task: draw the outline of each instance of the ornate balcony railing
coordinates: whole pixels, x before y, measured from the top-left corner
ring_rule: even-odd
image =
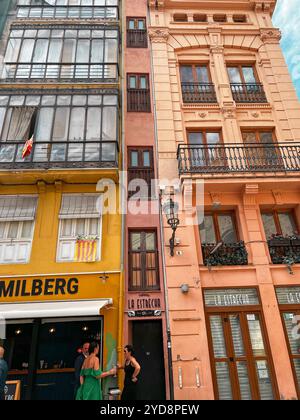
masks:
[[[238,103],[268,103],[264,90],[263,85],[258,83],[250,84],[242,84],[232,83],[231,86],[232,93],[234,101]]]
[[[151,112],[151,110],[150,89],[127,89],[127,111],[130,112]]]
[[[210,83],[189,83],[181,82],[183,102],[186,103],[217,103],[217,99],[214,85]]]
[[[133,29],[128,29],[127,32],[127,47],[130,48],[147,48],[148,44],[147,35],[147,30],[145,29],[139,29],[141,30],[136,29],[132,30]]]
[[[34,80],[38,81],[43,80],[77,80],[75,81],[84,80],[95,80],[105,82],[117,82],[119,75],[119,67],[117,63],[82,63],[78,64],[70,63],[25,63],[21,62],[17,63],[10,63],[8,62],[4,64],[1,78],[10,82],[13,80],[17,81],[24,80]]]
[[[273,264],[285,264],[290,265],[296,263],[300,263],[300,239],[279,238],[276,238],[268,240],[268,245],[271,258]]]
[[[221,266],[244,265],[248,265],[248,254],[244,243],[245,242],[241,241],[236,243],[226,244],[224,243],[213,252],[216,247],[216,244],[202,244],[202,250],[204,265],[209,266]]]
[[[179,174],[192,173],[206,174],[213,173],[224,173],[255,172],[293,172],[300,171],[300,143],[277,144],[242,144],[240,145],[234,144],[211,146],[185,145],[179,145],[177,154]]]
[[[22,154],[24,142],[0,142],[0,169],[34,169],[41,168],[45,169],[64,168],[109,168],[118,166],[118,152],[119,150],[117,142],[98,142],[94,141],[76,142],[44,142],[34,141],[32,150],[29,156],[23,159]]]

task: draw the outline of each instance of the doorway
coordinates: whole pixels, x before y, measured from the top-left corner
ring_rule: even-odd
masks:
[[[136,358],[141,366],[141,371],[139,376],[138,391],[138,400],[166,400],[165,376],[164,353],[163,344],[162,321],[158,320],[159,321],[136,321],[132,322],[132,340],[135,351]]]
[[[276,399],[276,393],[272,366],[270,358],[270,354],[265,335],[260,312],[246,310],[242,312],[209,313],[207,317],[210,346],[211,358],[213,370],[216,399],[223,400],[272,400]]]

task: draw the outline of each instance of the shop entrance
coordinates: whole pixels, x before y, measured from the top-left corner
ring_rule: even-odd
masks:
[[[83,342],[101,341],[103,324],[101,317],[88,318],[60,318],[21,320],[12,320],[8,322],[5,342],[6,356],[9,366],[9,373],[8,380],[21,380],[21,399],[40,400],[72,400],[74,396],[74,361],[79,354],[78,349]]]
[[[213,369],[216,398],[222,400],[272,400],[276,398],[273,379],[273,375],[268,346],[266,340],[260,312],[249,310],[243,308],[243,311],[235,312],[214,312],[207,315],[212,365]]]
[[[163,347],[162,321],[136,321],[132,323],[132,333],[133,345],[136,353],[136,357],[141,366],[141,372],[139,377],[138,390],[138,400],[166,400],[165,379],[164,354]]]

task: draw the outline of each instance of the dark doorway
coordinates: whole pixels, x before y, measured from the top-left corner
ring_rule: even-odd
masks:
[[[137,359],[141,366],[141,372],[139,377],[138,392],[138,400],[166,400],[165,379],[164,356],[163,346],[162,321],[136,321],[132,323],[132,331],[133,345],[135,349]]]

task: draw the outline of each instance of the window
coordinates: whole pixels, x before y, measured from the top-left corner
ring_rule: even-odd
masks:
[[[191,164],[194,168],[197,167],[220,166],[226,166],[226,155],[224,147],[219,147],[223,145],[222,136],[221,132],[208,130],[206,131],[202,131],[188,132],[188,143],[192,146],[189,151],[190,155]]]
[[[235,217],[233,213],[227,212],[222,213],[217,212],[215,213],[205,213],[203,223],[199,227],[200,231],[201,241],[204,244],[216,244],[220,242],[227,244],[232,244],[237,242],[238,240]]]
[[[212,16],[214,17],[213,18],[214,22],[220,23],[224,23],[227,22],[227,16],[224,14],[216,14]]]
[[[129,186],[131,182],[131,187],[128,192],[129,198],[133,195],[137,196],[136,187],[134,184],[135,179],[137,182],[141,180],[145,182],[146,191],[141,191],[138,195],[145,198],[150,198],[152,195],[151,186],[151,182],[154,178],[153,148],[147,147],[141,147],[137,148],[131,147],[128,150],[128,176]]]
[[[127,18],[127,47],[130,48],[147,48],[148,44],[147,39],[146,18]]]
[[[181,65],[180,68],[181,82],[184,83],[193,83],[206,84],[211,82],[209,71],[207,65]]]
[[[207,15],[201,14],[195,14],[193,17],[194,22],[207,22]]]
[[[158,254],[156,232],[150,231],[131,231],[129,234],[129,265],[130,269],[129,274],[129,290],[157,290],[160,288],[159,283]]]
[[[61,210],[59,216],[60,220],[57,258],[58,262],[79,261],[84,262],[100,260],[101,248],[101,227],[102,219],[101,215],[102,209],[102,205],[101,196],[93,194],[77,194],[75,195],[65,194],[62,198]],[[91,240],[95,241],[95,249],[94,256],[88,254],[89,250],[82,248],[80,256],[76,248],[80,239],[83,241],[87,241]],[[86,256],[82,255],[86,252]],[[86,245],[88,249],[89,244]]]
[[[266,236],[268,240],[272,238],[273,235],[294,236],[298,231],[297,225],[294,214],[293,210],[287,211],[279,211],[276,210],[272,211],[262,211],[262,218]]]
[[[128,74],[127,79],[127,87],[128,85],[127,94],[127,108],[128,112],[151,112],[150,90],[149,87],[149,76],[146,74]]]
[[[62,91],[60,95],[54,95],[50,90],[42,95],[0,95],[0,163],[19,162],[81,162],[102,162],[106,165],[115,165],[117,161],[118,139],[118,100],[117,95],[105,95],[100,91],[90,95],[80,93],[71,95],[69,91]],[[30,156],[23,161],[22,152],[24,141],[30,137],[32,132],[34,136],[33,150]]]
[[[233,22],[238,23],[247,23],[247,16],[245,15],[233,15]]]
[[[30,259],[33,236],[35,215],[36,215],[37,201],[37,197],[27,196],[0,196],[0,264],[9,264],[28,263]]]
[[[227,65],[228,76],[229,74],[230,83],[245,84],[255,84],[258,82],[258,78],[254,66],[250,65],[237,65],[233,66],[229,65],[228,67]]]
[[[264,169],[269,167],[274,170],[283,169],[284,167],[280,151],[276,145],[275,133],[271,130],[260,130],[254,131],[248,130],[250,131],[243,131],[242,134],[243,140],[246,146],[245,150],[245,154],[247,159],[248,165],[252,168],[260,168]]]
[[[28,18],[32,19],[45,18],[47,19],[52,18],[75,19],[73,18],[90,19],[118,19],[118,8],[119,0],[18,0],[17,18]]]
[[[180,68],[181,83],[183,102],[186,103],[216,103],[217,101],[214,86],[211,82],[211,79],[208,67],[207,65],[202,65],[199,64],[195,65],[181,65]]]
[[[51,29],[47,25],[41,29],[29,28],[24,30],[22,25],[11,30],[4,59],[4,67],[2,78],[11,79],[92,79],[114,80],[118,78],[117,68],[118,58],[118,30],[87,26],[79,28],[65,26],[61,29]]]
[[[187,22],[188,20],[188,18],[186,14],[174,14],[174,22]]]

